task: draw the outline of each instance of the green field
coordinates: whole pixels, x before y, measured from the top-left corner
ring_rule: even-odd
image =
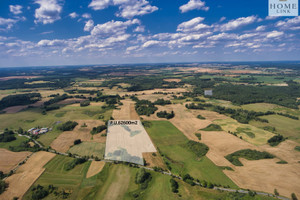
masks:
[[[105,148],[105,144],[104,143],[92,142],[83,142],[70,148],[68,152],[82,156],[96,156],[101,159],[103,159],[104,155]]]
[[[220,125],[224,131],[228,132],[229,131],[233,133],[236,132],[238,137],[242,136],[242,138],[246,141],[255,145],[261,145],[266,144],[268,139],[275,135],[274,134],[270,132],[257,127],[252,124],[242,124],[233,119],[229,118],[227,119],[219,119],[214,121],[214,123]],[[267,126],[269,124],[267,124],[263,126]]]
[[[9,142],[0,142],[0,148],[4,148],[9,150],[9,146],[14,146],[12,147],[19,146],[20,146],[20,144],[28,140],[28,138],[21,136],[17,136],[19,135],[15,134],[16,140]]]
[[[65,106],[57,110],[50,111],[45,115],[43,115],[41,109],[35,108],[27,109],[24,111],[12,114],[0,114],[0,130],[4,130],[6,128],[16,130],[21,126],[25,131],[33,127],[51,127],[55,125],[59,121],[78,120],[78,119],[82,120],[87,119],[98,119],[99,115],[103,115],[105,119],[109,119],[112,113],[112,110],[104,110],[99,106],[90,106],[84,107],[74,106],[68,105],[70,106]]]
[[[251,121],[250,124],[254,126],[260,127],[271,126],[276,128],[276,132],[277,132],[283,135],[283,136],[295,141],[300,142],[300,121],[298,120],[291,119],[283,116],[277,115],[267,115],[269,116],[264,116],[260,118],[266,119],[270,122],[268,123],[264,123],[255,121]]]
[[[201,158],[199,158],[192,152],[185,148],[185,146],[188,140],[181,132],[168,121],[151,121],[152,125],[151,127],[146,129],[155,145],[159,148],[161,152],[167,159],[172,169],[171,170],[174,174],[183,175],[188,173],[195,178],[201,180],[205,180],[214,183],[224,185],[232,187],[237,187],[224,173],[205,156]]]

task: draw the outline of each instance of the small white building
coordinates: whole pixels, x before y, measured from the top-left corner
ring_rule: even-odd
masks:
[[[208,89],[204,90],[204,95],[207,96],[212,96],[213,94],[213,93],[212,89]]]

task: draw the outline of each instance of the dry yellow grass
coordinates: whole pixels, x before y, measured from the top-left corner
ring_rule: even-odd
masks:
[[[162,169],[166,169],[166,167],[163,160],[159,154],[155,152],[156,156],[153,155],[153,153],[148,153],[150,152],[147,153],[142,153],[144,159],[145,159],[147,166],[148,167],[161,167]]]
[[[9,173],[9,171],[16,167],[18,164],[19,163],[26,159],[26,157],[30,155],[32,153],[28,152],[14,152],[4,149],[1,148],[0,151],[0,171],[2,171],[5,173]]]
[[[103,161],[92,161],[91,165],[90,166],[86,175],[86,178],[89,178],[97,174],[102,171],[103,167],[105,166],[105,162]]]
[[[55,156],[55,154],[41,151],[36,153],[28,159],[26,163],[19,168],[16,172],[16,173],[6,179],[6,182],[8,182],[9,186],[7,190],[3,193],[0,195],[0,199],[6,200],[10,200],[14,197],[18,197],[20,200],[26,192],[44,171],[46,169],[42,167]]]
[[[116,120],[138,120],[140,119],[137,113],[136,113],[134,104],[136,104],[131,100],[129,100],[125,99],[127,100],[122,100],[123,105],[119,106],[120,110],[115,109],[113,112],[112,117]]]
[[[100,125],[104,125],[104,122],[99,120],[77,120],[75,121],[79,123],[78,124],[74,129],[73,131],[66,131],[61,134],[52,142],[50,146],[54,149],[60,152],[67,152],[72,145],[74,144],[74,140],[79,139],[81,139],[81,141],[92,141],[101,143],[105,143],[106,139],[106,137],[102,137],[101,135],[102,133],[97,134],[92,136],[89,132],[93,129],[92,128]],[[85,122],[87,126],[88,127],[81,127]]]
[[[178,82],[176,83],[181,82],[181,79],[164,79],[164,81],[169,82]]]

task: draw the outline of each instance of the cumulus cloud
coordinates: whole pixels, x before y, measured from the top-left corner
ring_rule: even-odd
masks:
[[[182,23],[177,26],[177,31],[183,32],[187,32],[200,31],[198,30],[208,28],[211,27],[205,24],[201,23],[204,19],[203,17],[197,17],[195,18],[194,18],[188,21]]]
[[[236,39],[239,37],[235,34],[222,33],[208,37],[209,40],[225,40],[232,39]]]
[[[146,48],[150,47],[155,46],[161,43],[160,41],[151,40],[146,42],[142,45],[142,48]]]
[[[116,16],[125,18],[129,19],[134,17],[136,16],[140,16],[151,13],[159,9],[155,6],[151,6],[149,2],[146,0],[92,0],[88,7],[90,7],[95,10],[101,10],[106,8],[109,6],[119,6],[119,12],[116,13]]]
[[[94,27],[94,21],[92,20],[88,20],[85,25],[84,27],[84,31],[88,31],[88,32],[92,30]]]
[[[139,26],[135,28],[134,31],[135,32],[144,32],[145,31],[145,27],[143,26]]]
[[[205,2],[204,2],[200,0],[190,0],[188,3],[181,6],[180,6],[179,10],[180,9],[182,13],[183,13],[193,10],[203,10],[208,11],[209,9],[209,7],[205,6]]]
[[[62,11],[62,6],[58,4],[57,0],[36,0],[35,3],[40,5],[40,7],[39,8],[35,10],[35,19],[36,17],[35,23],[39,23],[48,24],[53,23],[58,20],[61,19],[60,14]]]
[[[277,31],[273,31],[269,33],[265,36],[268,38],[276,38],[281,36],[285,33]]]
[[[75,12],[73,12],[68,15],[72,18],[73,18],[73,19],[78,17],[78,14]]]
[[[60,40],[54,39],[56,40],[42,40],[37,43],[37,46],[42,47],[48,47],[61,46],[65,45],[66,42],[64,40]]]
[[[255,16],[250,16],[248,17],[243,17],[233,20],[229,21],[228,23],[224,24],[219,27],[221,31],[230,31],[238,28],[242,26],[248,25],[255,22],[256,20],[257,22],[257,17]]]
[[[84,13],[82,16],[83,18],[88,19],[93,18],[90,16],[92,15],[88,13]]]
[[[283,29],[289,29],[293,30],[293,27],[300,25],[300,16],[298,16],[296,17],[284,20],[278,21],[275,26]]]
[[[266,28],[266,26],[260,25],[262,26],[258,26],[256,29],[256,31],[264,31]]]
[[[10,12],[16,15],[23,13],[22,12],[22,8],[24,8],[20,5],[9,5]]]
[[[124,22],[122,21],[114,21],[114,20],[107,22],[103,24],[99,24],[94,27],[91,32],[92,35],[105,36],[121,34],[124,34],[127,28],[132,25],[136,24],[140,24],[140,21],[137,19],[132,19],[134,20],[129,20]]]
[[[12,28],[15,23],[17,23],[18,20],[15,19],[5,18],[0,17],[0,30],[8,30]]]

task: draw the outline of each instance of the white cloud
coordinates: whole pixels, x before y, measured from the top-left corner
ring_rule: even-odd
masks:
[[[23,13],[22,12],[22,10],[20,9],[24,8],[20,5],[9,5],[10,12],[16,15]]]
[[[283,35],[285,33],[277,31],[273,31],[269,33],[265,36],[268,38],[275,38]]]
[[[135,16],[140,16],[151,13],[159,9],[155,6],[151,6],[147,0],[92,0],[88,7],[90,7],[94,10],[101,10],[106,8],[109,6],[119,6],[119,12],[116,13],[116,17],[117,16],[125,18],[132,18]]]
[[[17,20],[8,18],[1,18],[0,16],[0,30],[8,30],[12,28],[15,23],[17,23]],[[1,28],[2,27],[4,28]]]
[[[134,31],[135,32],[144,32],[145,31],[145,27],[143,26],[139,26],[135,28]]]
[[[48,47],[61,46],[65,45],[65,41],[64,40],[60,40],[54,39],[56,40],[42,40],[37,43],[37,46],[42,47]]]
[[[84,27],[84,31],[88,31],[88,32],[92,30],[94,27],[94,21],[92,20],[88,20],[85,25]]]
[[[208,37],[209,40],[225,40],[232,39],[236,39],[239,37],[235,34],[222,33]]]
[[[142,46],[142,48],[146,48],[154,46],[157,46],[155,45],[162,43],[159,41],[152,40],[145,42]]]
[[[220,18],[219,22],[224,22],[222,21],[226,20],[226,16],[225,18],[224,16]]]
[[[84,13],[82,16],[83,18],[88,19],[93,18],[90,16],[92,15],[88,13]]]
[[[69,14],[70,17],[74,19],[74,18],[78,17],[78,14],[75,12],[73,12]]]
[[[209,9],[209,7],[205,6],[205,2],[204,2],[200,0],[190,0],[188,3],[181,6],[180,6],[179,10],[180,9],[182,13],[183,13],[193,10],[203,10],[208,11]]]
[[[292,29],[293,31],[293,27],[298,26],[296,25],[300,25],[300,16],[299,16],[297,17],[296,17],[289,19],[284,20],[277,22],[275,26],[278,27],[285,29]]]
[[[94,27],[91,32],[92,35],[107,36],[109,35],[124,34],[126,30],[128,27],[129,26],[136,24],[140,24],[140,21],[137,19],[132,19],[134,20],[129,20],[124,22],[122,21],[114,21],[114,20],[107,22],[103,24],[99,24]]]
[[[62,11],[62,6],[58,4],[57,0],[35,0],[35,3],[40,5],[40,7],[39,8],[35,10],[35,19],[36,17],[35,23],[39,23],[48,24],[53,23],[58,20],[61,19],[60,14]]]
[[[264,19],[269,20],[273,20],[278,18],[280,16],[268,16]]]
[[[256,29],[256,31],[264,31],[266,28],[266,26],[260,25],[262,26],[258,26]]]
[[[204,19],[203,17],[198,17],[194,18],[188,21],[182,23],[178,25],[177,30],[177,31],[184,32],[189,32],[200,31],[198,30],[208,28],[211,27],[205,24],[201,23]]]
[[[236,29],[242,26],[243,26],[253,23],[257,20],[257,17],[255,16],[251,16],[247,17],[243,17],[233,20],[232,20],[227,23],[220,26],[220,30],[223,31],[228,31]]]

